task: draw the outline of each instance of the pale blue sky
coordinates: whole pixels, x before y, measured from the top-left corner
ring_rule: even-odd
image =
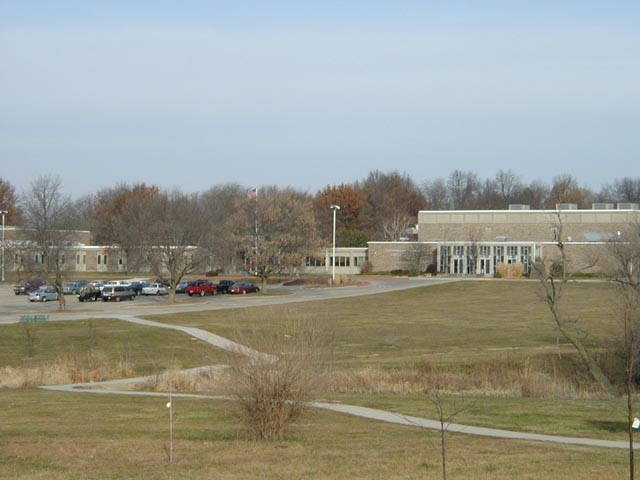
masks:
[[[76,196],[118,183],[143,181],[195,192],[220,183],[291,185],[314,192],[326,185],[358,180],[374,169],[406,172],[417,182],[447,175],[455,169],[474,171],[486,179],[500,169],[511,169],[528,181],[568,172],[593,189],[622,176],[640,177],[636,166],[640,157],[640,4],[636,2],[515,2],[413,1],[301,2],[92,1],[0,1],[0,175],[21,190],[40,174],[59,174],[67,191]]]

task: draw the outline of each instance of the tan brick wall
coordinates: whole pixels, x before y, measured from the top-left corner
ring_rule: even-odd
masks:
[[[569,236],[574,241],[591,241],[595,235],[601,235],[603,241],[607,235],[614,236],[632,223],[640,223],[640,211],[615,210],[605,211],[578,210],[561,212],[559,217],[554,211],[488,211],[442,212],[420,211],[419,216],[419,241],[495,241],[497,237],[505,237],[510,241],[524,241],[547,242],[555,241],[558,230],[560,217],[562,225],[563,235],[565,241]]]
[[[369,261],[374,272],[386,272],[394,270],[406,270],[415,268],[417,264],[416,260],[420,259],[420,271],[424,272],[428,264],[434,261],[433,256],[437,247],[432,243],[402,242],[369,242]],[[418,253],[416,249],[422,249]]]

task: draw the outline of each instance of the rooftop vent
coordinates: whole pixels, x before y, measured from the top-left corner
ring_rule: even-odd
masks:
[[[615,209],[615,205],[612,203],[593,203],[592,206],[592,210],[611,210]]]
[[[556,210],[576,210],[578,209],[578,205],[574,203],[559,203],[557,204],[556,205]]]
[[[525,204],[510,204],[509,206],[509,210],[530,210],[530,206]]]
[[[640,208],[638,203],[618,203],[616,207],[620,210],[637,210]]]

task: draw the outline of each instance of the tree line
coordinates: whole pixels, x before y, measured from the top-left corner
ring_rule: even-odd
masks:
[[[207,255],[207,263],[225,271],[249,271],[264,279],[279,271],[294,270],[304,259],[332,241],[332,204],[340,205],[336,231],[336,246],[366,247],[368,241],[396,241],[412,235],[419,210],[478,209],[505,209],[511,204],[527,204],[533,209],[555,208],[556,203],[576,203],[581,208],[588,208],[595,202],[640,202],[640,178],[625,177],[605,186],[597,193],[579,184],[575,177],[567,174],[556,176],[550,185],[538,180],[527,183],[510,170],[501,170],[492,178],[483,180],[474,172],[455,170],[446,178],[438,178],[418,184],[410,177],[397,171],[383,172],[375,170],[359,181],[327,186],[314,194],[291,187],[267,186],[252,186],[230,183],[215,185],[203,192],[189,193],[145,183],[122,183],[75,199],[65,193],[60,177],[43,176],[34,180],[28,189],[20,193],[7,181],[0,178],[0,207],[7,211],[6,224],[24,227],[32,236],[32,244],[40,246],[42,257],[54,262],[63,260],[52,254],[55,245],[62,247],[68,240],[65,233],[74,230],[90,230],[93,244],[118,247],[126,256],[129,271],[139,271],[144,264],[158,271],[170,271],[175,280],[203,262],[202,255]]]

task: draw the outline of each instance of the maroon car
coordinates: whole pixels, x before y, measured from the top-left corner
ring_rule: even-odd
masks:
[[[46,285],[46,281],[42,280],[37,280],[31,279],[33,280],[27,280],[22,282],[18,284],[13,287],[14,293],[17,295],[24,294],[28,294],[32,292],[45,285]]]
[[[236,282],[228,288],[228,293],[233,294],[242,294],[258,292],[261,291],[259,287],[251,283],[247,282]]]

